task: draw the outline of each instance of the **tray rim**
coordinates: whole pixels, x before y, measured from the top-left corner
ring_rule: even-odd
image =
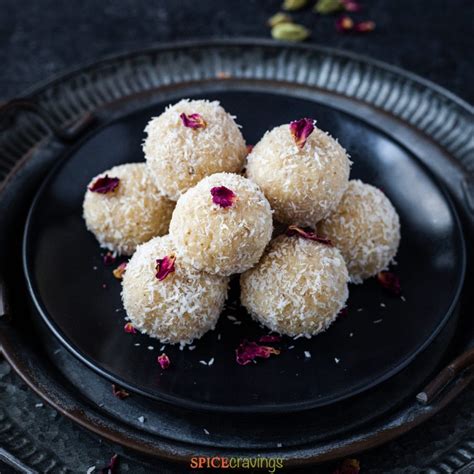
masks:
[[[427,165],[415,155],[413,160],[423,173],[434,185],[447,206],[455,228],[455,234],[459,234],[460,255],[459,262],[461,267],[459,273],[456,277],[457,285],[452,299],[447,310],[434,330],[413,352],[405,356],[395,365],[377,377],[364,387],[358,386],[349,393],[339,396],[330,402],[322,405],[318,403],[317,399],[296,403],[286,403],[276,407],[270,404],[252,405],[241,407],[237,405],[224,405],[195,401],[173,395],[154,393],[137,387],[119,377],[92,360],[82,349],[73,343],[49,314],[40,295],[36,282],[31,273],[32,264],[28,255],[29,243],[31,239],[31,228],[35,213],[44,191],[75,151],[102,130],[106,129],[110,125],[134,115],[139,111],[134,110],[114,119],[106,122],[93,129],[58,156],[57,162],[51,167],[37,190],[31,203],[23,229],[21,252],[23,274],[27,284],[27,289],[35,307],[42,320],[57,339],[69,352],[95,372],[112,382],[118,384],[131,391],[150,398],[182,408],[210,413],[253,414],[265,413],[275,415],[283,413],[299,412],[316,408],[322,408],[362,393],[382,383],[397,374],[409,365],[419,354],[425,350],[442,330],[452,316],[461,296],[465,279],[467,264],[466,242],[464,236],[463,227],[455,205],[444,184],[434,174]],[[414,155],[399,140],[395,142],[409,154]],[[384,130],[378,130],[382,135],[387,135]],[[356,117],[359,121],[367,123],[363,119]],[[122,101],[127,101],[125,96]]]
[[[441,86],[399,67],[355,53],[339,49],[319,46],[314,44],[308,45],[298,45],[276,42],[259,38],[233,38],[220,40],[207,39],[165,43],[146,49],[141,48],[122,53],[105,56],[101,59],[87,63],[88,67],[96,66],[109,59],[123,58],[148,51],[164,50],[168,47],[177,48],[185,46],[191,47],[208,46],[244,45],[253,46],[270,46],[280,49],[285,46],[289,48],[302,49],[314,52],[324,52],[358,60],[369,65],[373,65],[409,80],[433,91],[447,100],[454,103],[465,112],[472,114],[472,106],[467,102]],[[134,443],[133,437],[119,433],[118,427],[115,431],[105,430],[102,424],[90,420],[83,412],[81,417],[81,407],[75,399],[69,399],[76,409],[71,409],[71,405],[62,400],[57,402],[42,388],[37,376],[31,371],[27,360],[22,359],[22,354],[16,351],[12,339],[13,334],[7,335],[5,331],[0,331],[0,339],[5,357],[23,380],[49,404],[53,406],[66,416],[81,425],[111,441],[121,444],[148,454],[167,456],[168,452],[148,451],[143,447]],[[347,451],[335,453],[327,453],[322,460],[320,455],[305,457],[294,462],[300,464],[306,464],[333,459],[373,447],[384,443],[408,431],[432,416],[445,406],[471,382],[472,378],[467,377],[462,380],[435,404],[431,405],[428,412],[417,412],[416,416],[409,421],[405,421],[398,428],[371,434],[362,447],[355,447],[353,443],[349,445]],[[25,90],[24,94],[38,94],[43,89],[68,76],[81,71],[83,67],[79,66],[63,73],[59,73],[44,81],[38,83]],[[21,167],[21,163],[27,161],[41,142],[38,142],[22,155],[11,168],[0,186],[0,196],[6,188],[10,177],[16,174]],[[460,161],[457,165],[467,174]],[[437,146],[446,151],[442,145],[436,141]],[[424,132],[417,128],[418,133]]]

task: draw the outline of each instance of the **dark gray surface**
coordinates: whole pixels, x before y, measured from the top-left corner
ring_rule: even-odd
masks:
[[[137,1],[107,2],[87,1],[77,4],[55,1],[22,2],[3,0],[0,22],[0,36],[3,47],[0,52],[3,66],[0,70],[0,97],[5,98],[18,94],[25,88],[57,72],[126,48],[139,48],[154,42],[195,37],[244,35],[249,36],[269,36],[264,24],[267,17],[277,9],[279,2],[237,1],[219,2],[172,1],[164,2]],[[474,12],[474,3],[470,1],[451,1],[422,2],[386,0],[368,3],[367,16],[378,22],[380,30],[364,37],[340,36],[333,30],[333,18],[315,18],[309,11],[295,15],[296,19],[314,25],[313,40],[322,44],[347,48],[407,68],[444,86],[468,100],[473,98],[468,31]],[[18,454],[31,443],[43,453],[49,453],[56,466],[52,472],[61,472],[61,464],[75,472],[84,472],[92,465],[103,466],[116,448],[105,445],[47,407],[34,407],[39,401],[3,363],[0,370],[0,423],[3,427],[0,445]],[[474,390],[471,386],[452,406],[426,424],[394,442],[359,457],[365,473],[406,472],[420,472],[406,467],[423,461],[427,469],[432,466],[464,438],[467,450],[463,461],[457,453],[449,458],[454,466],[468,459],[474,445],[474,422],[473,418]],[[122,462],[119,472],[151,472],[133,462]],[[185,471],[161,464],[155,470],[161,473]],[[306,472],[332,472],[332,465]]]

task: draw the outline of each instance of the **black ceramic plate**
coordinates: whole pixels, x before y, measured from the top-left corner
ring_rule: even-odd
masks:
[[[386,294],[374,280],[350,288],[349,314],[337,321],[327,332],[312,339],[283,340],[281,355],[243,368],[235,363],[234,350],[243,338],[253,339],[266,332],[252,321],[238,303],[238,288],[234,280],[229,302],[216,329],[197,342],[195,351],[166,348],[173,366],[163,373],[155,361],[161,346],[160,342],[141,335],[130,335],[123,332],[124,316],[120,299],[120,283],[111,275],[111,268],[103,265],[98,244],[85,227],[80,213],[85,186],[93,176],[116,164],[142,160],[141,144],[144,127],[150,117],[159,114],[168,103],[180,97],[171,97],[109,124],[88,136],[65,157],[39,190],[28,219],[24,242],[24,264],[30,290],[39,312],[55,334],[76,356],[103,375],[137,392],[184,407],[226,411],[291,411],[326,405],[368,389],[400,371],[433,339],[449,318],[457,300],[464,276],[465,258],[463,238],[457,217],[449,200],[423,165],[400,144],[360,119],[317,102],[286,95],[240,89],[210,92],[198,96],[220,100],[226,109],[237,115],[248,143],[255,143],[267,129],[303,115],[316,118],[320,127],[337,137],[350,153],[354,162],[351,176],[381,187],[390,198],[401,216],[402,240],[396,269],[403,286],[403,299]],[[201,364],[213,358],[213,366]],[[304,351],[311,353],[311,358],[305,358]]]

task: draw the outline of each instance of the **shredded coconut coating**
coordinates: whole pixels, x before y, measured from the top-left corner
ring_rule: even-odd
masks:
[[[200,337],[208,331],[214,328],[223,307],[227,293],[228,278],[210,275],[196,270],[185,263],[177,256],[175,263],[175,271],[169,274],[164,280],[160,281],[156,278],[156,260],[176,253],[171,239],[168,235],[163,237],[157,237],[138,247],[128,264],[122,280],[122,300],[129,319],[137,329],[165,343],[185,345]]]
[[[351,180],[347,189],[341,201],[333,214],[318,224],[318,233],[331,239],[334,245],[338,247],[344,257],[349,270],[350,278],[353,283],[360,283],[365,279],[375,275],[386,268],[396,255],[400,241],[400,226],[399,217],[394,207],[384,193],[375,187],[358,180]]]
[[[131,163],[113,167],[92,179],[87,188],[99,177],[103,176],[116,177],[120,179],[118,188],[113,192],[102,194],[87,189],[83,204],[83,214],[88,230],[94,234],[101,246],[119,254],[130,255],[134,252],[136,246],[156,236],[167,234],[171,216],[175,203],[160,194],[149,174],[145,163]]]
[[[247,153],[245,141],[233,117],[222,108],[218,101],[194,100],[185,99],[169,107],[160,116],[152,118],[145,129],[147,136],[143,144],[143,148],[150,171],[157,186],[163,194],[176,201],[180,195],[193,186],[206,176],[219,172],[233,172],[238,173],[242,170]],[[194,129],[185,127],[180,118],[181,113],[191,114],[198,113],[202,116],[206,123],[206,127],[201,129]]]
[[[263,324],[272,330],[284,335],[310,337],[326,330],[336,318],[339,312],[343,308],[348,297],[348,272],[342,255],[337,248],[296,236],[289,237],[282,235],[273,240],[259,263],[253,268],[241,275],[241,301],[255,320]]]
[[[275,128],[264,135],[248,156],[246,171],[247,177],[258,184],[269,201],[278,221],[289,224],[295,224],[303,226],[311,226],[328,215],[338,204],[348,184],[351,163],[343,147],[327,133],[315,127],[302,149],[298,148],[291,134],[289,125],[285,124]]]
[[[219,173],[205,178],[194,187],[187,191],[178,201],[170,223],[170,234],[176,246],[178,255],[197,269],[213,274],[226,275],[243,272],[257,263],[270,239],[273,229],[271,208],[267,200],[256,184],[239,175],[227,173]],[[236,193],[236,200],[230,207],[224,208],[212,202],[211,188],[224,186]]]

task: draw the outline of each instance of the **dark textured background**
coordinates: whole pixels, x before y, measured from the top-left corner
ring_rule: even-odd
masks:
[[[269,37],[266,19],[279,9],[280,1],[250,0],[167,0],[84,0],[77,2],[62,0],[0,0],[0,100],[18,95],[27,88],[53,75],[106,55],[166,41],[227,36]],[[373,34],[356,36],[338,34],[334,28],[334,17],[317,17],[309,9],[294,14],[295,20],[305,24],[314,30],[310,42],[348,49],[403,67],[442,85],[471,103],[474,97],[472,57],[472,41],[474,10],[474,0],[364,0],[365,10],[354,17],[375,20],[378,28]],[[116,448],[99,443],[94,437],[78,428],[49,408],[35,404],[40,402],[9,370],[5,363],[0,363],[0,447],[12,448],[22,437],[9,437],[10,430],[20,430],[23,438],[57,459],[58,463],[75,472],[85,472],[90,465],[102,466]],[[407,466],[421,462],[427,469],[463,438],[466,445],[474,444],[474,388],[472,387],[443,412],[427,423],[399,440],[360,456],[364,473],[419,472]],[[122,461],[121,472],[151,472],[132,461]],[[185,472],[161,463],[154,471],[162,473]],[[329,473],[334,469],[331,465],[306,471]],[[10,472],[0,462],[0,472]]]

